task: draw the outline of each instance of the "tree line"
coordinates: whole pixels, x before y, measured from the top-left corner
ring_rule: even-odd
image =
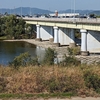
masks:
[[[26,23],[22,18],[18,18],[14,15],[10,15],[8,16],[4,16],[0,17],[0,36],[6,36],[8,40],[9,39],[14,39],[27,38],[31,38],[31,37],[34,32],[33,26],[31,25],[26,24]]]

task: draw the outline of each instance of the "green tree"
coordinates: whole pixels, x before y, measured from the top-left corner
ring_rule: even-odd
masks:
[[[91,17],[89,18],[96,18],[96,16],[97,15],[93,14],[88,15]]]
[[[0,35],[5,34],[3,35],[8,35],[9,37],[10,38],[14,38],[12,37],[16,38],[20,38],[18,37],[22,34],[25,34],[25,21],[24,20],[20,18],[21,19],[16,18],[16,16],[12,15],[8,16],[7,16],[0,18]]]
[[[34,39],[35,37],[35,33],[34,35],[35,32],[32,24],[26,24],[25,27],[25,32],[28,36],[29,34],[29,38],[32,38],[32,35]]]

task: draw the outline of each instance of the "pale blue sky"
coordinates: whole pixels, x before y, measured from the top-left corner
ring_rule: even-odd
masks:
[[[0,8],[13,8],[22,7],[20,6],[25,7],[33,7],[49,10],[53,11],[55,10],[59,10],[57,11],[61,10],[74,9],[74,1],[75,1],[75,9],[84,10],[100,10],[100,0],[5,0],[0,0]]]

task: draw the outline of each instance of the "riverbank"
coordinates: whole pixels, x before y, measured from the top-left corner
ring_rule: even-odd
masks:
[[[62,59],[64,58],[64,55],[68,55],[68,49],[67,51],[68,46],[66,46],[58,47],[51,42],[47,41],[41,41],[43,42],[37,41],[34,40],[36,39],[19,39],[17,40],[3,40],[6,41],[22,41],[37,45],[38,46],[45,48],[49,48],[49,47],[53,49],[57,52],[57,58],[61,60]],[[95,64],[93,63],[100,63],[100,55],[97,55],[93,54],[88,56],[86,56],[88,57],[79,55],[75,56],[75,57],[83,63],[91,64],[91,63]]]
[[[0,69],[1,75],[0,73],[2,79],[4,79],[4,83],[3,84],[5,83],[7,87],[4,87],[4,88],[6,91],[6,93],[8,88],[8,92],[13,93],[13,92],[20,93],[28,92],[28,93],[32,92],[33,93],[43,91],[43,93],[48,93],[47,91],[55,92],[62,91],[74,92],[75,94],[77,93],[80,97],[62,98],[35,98],[23,99],[18,99],[20,100],[100,100],[100,98],[92,98],[100,95],[95,93],[97,92],[96,91],[100,92],[99,91],[100,86],[99,84],[100,74],[100,70],[99,66],[91,66],[93,65],[87,66],[77,66],[73,65],[68,67],[69,66],[64,67],[56,66],[56,64],[54,68],[54,66],[48,67],[49,66],[43,67],[29,66],[25,68],[21,68],[18,70],[13,70],[8,68],[7,70],[3,69]],[[29,42],[34,44],[33,42],[35,42],[35,44],[39,46],[40,45],[41,47],[45,46],[48,41],[43,42],[41,43],[37,41],[36,42],[34,41],[33,40]],[[95,85],[94,89],[97,90],[94,92],[91,86]],[[23,41],[27,42],[29,41],[24,40]],[[85,84],[86,82],[90,84]],[[92,97],[87,97],[89,96],[94,96]],[[57,47],[58,49],[59,51],[59,47]],[[11,99],[9,100],[15,100]],[[16,100],[19,100],[17,99],[15,99]],[[19,41],[18,39],[17,41]],[[44,46],[43,44],[44,42]],[[85,58],[87,58],[86,56]],[[90,88],[91,87],[91,90]],[[81,98],[82,97],[84,98]]]
[[[26,42],[37,45],[38,46],[45,48],[49,48],[49,47],[53,49],[57,52],[58,56],[60,53],[60,55],[64,54],[68,54],[67,47],[68,49],[68,46],[58,47],[51,42],[47,41],[41,41],[43,42],[37,41],[34,40],[36,39],[19,39],[21,40],[17,39],[15,40],[3,40],[6,41],[22,41]]]

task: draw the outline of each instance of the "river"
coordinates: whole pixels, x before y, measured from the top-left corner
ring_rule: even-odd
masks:
[[[12,61],[14,58],[22,53],[26,52],[30,52],[28,53],[33,57],[34,57],[38,56],[40,59],[41,61],[43,59],[45,51],[45,49],[41,47],[31,44],[27,43],[28,42],[18,41],[13,41],[15,42],[9,41],[0,41],[0,64],[4,65],[8,65],[10,61]]]

